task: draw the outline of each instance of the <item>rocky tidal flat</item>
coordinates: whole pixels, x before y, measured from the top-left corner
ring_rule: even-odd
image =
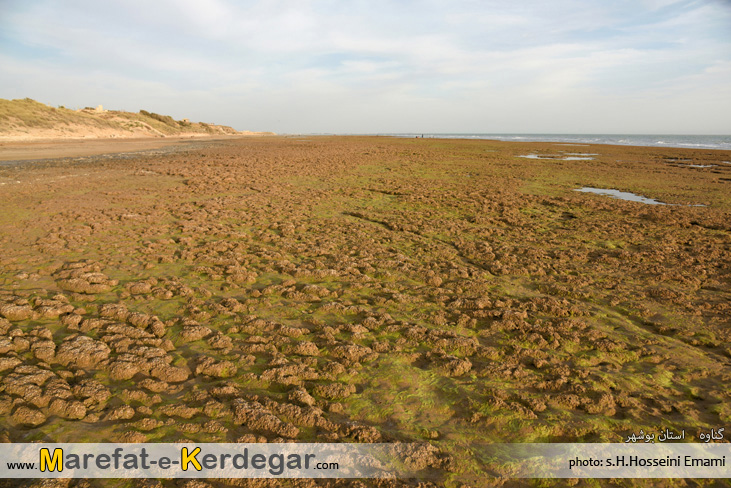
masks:
[[[0,166],[0,430],[1,442],[423,442],[433,446],[414,455],[427,481],[358,481],[368,485],[481,486],[499,472],[479,453],[482,445],[501,442],[622,442],[629,432],[666,428],[693,433],[731,425],[731,168],[729,151],[593,145],[570,150],[560,144],[364,137],[237,138],[162,154],[32,162]],[[669,205],[651,205],[574,191],[586,187],[632,192]],[[223,481],[166,480],[164,486],[222,486]],[[351,481],[303,480],[296,485],[344,486]],[[154,486],[150,480],[116,480],[116,486]],[[253,486],[278,486],[270,480],[248,481]],[[87,480],[86,486],[109,485],[109,480]]]

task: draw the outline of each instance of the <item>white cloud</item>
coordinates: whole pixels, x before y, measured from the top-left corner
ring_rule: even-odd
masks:
[[[380,132],[394,130],[477,131],[577,131],[598,132],[621,124],[621,110],[634,116],[624,124],[645,132],[666,125],[668,111],[698,113],[692,101],[708,109],[703,126],[731,132],[725,113],[731,112],[731,72],[731,7],[721,2],[648,0],[611,2],[567,0],[552,2],[454,1],[371,2],[182,0],[111,2],[75,0],[68,2],[8,3],[0,27],[5,32],[0,90],[64,105],[85,97],[84,105],[102,104],[113,107],[139,100],[139,105],[155,111],[254,128],[282,131]],[[694,116],[686,118],[685,132],[700,126]]]

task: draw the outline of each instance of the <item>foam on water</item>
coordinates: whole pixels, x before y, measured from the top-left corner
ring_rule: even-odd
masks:
[[[386,135],[411,138],[421,136],[428,138],[490,139],[495,140],[529,142],[542,142],[561,143],[561,145],[602,144],[667,147],[688,148],[697,148],[731,150],[731,135],[663,135],[641,134],[516,134],[504,133],[500,134],[478,133],[394,133]]]

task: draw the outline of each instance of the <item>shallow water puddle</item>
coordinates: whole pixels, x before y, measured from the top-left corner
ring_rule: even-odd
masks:
[[[593,155],[583,156],[567,156],[563,157],[557,156],[542,156],[534,154],[527,155],[521,155],[517,157],[532,159],[555,160],[562,161],[585,160],[593,160]]]
[[[588,187],[584,187],[579,189],[575,189],[575,191],[604,195],[623,200],[638,202],[650,205],[661,205],[682,206],[678,204],[670,204],[642,196],[629,192],[624,192],[612,189],[604,189]],[[697,204],[695,205],[681,205],[684,206],[706,206],[701,204]]]
[[[677,167],[700,168],[708,168],[713,167],[718,165],[715,164],[673,164],[676,163],[691,163],[694,159],[682,158],[675,158],[665,157],[664,162],[672,165]],[[720,162],[723,163],[723,161]]]

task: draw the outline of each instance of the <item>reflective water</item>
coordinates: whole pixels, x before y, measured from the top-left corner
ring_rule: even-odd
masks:
[[[653,135],[631,134],[473,134],[466,133],[460,134],[442,134],[401,133],[389,135],[412,138],[417,135],[431,138],[487,139],[509,141],[538,141],[569,144],[585,143],[592,144],[608,144],[642,146],[719,149],[726,150],[731,149],[731,135]]]
[[[554,160],[563,161],[588,160],[592,160],[595,158],[588,156],[567,156],[563,157],[559,156],[542,156],[534,154],[527,155],[521,155],[517,157],[532,159]]]
[[[604,189],[588,187],[584,187],[579,189],[575,189],[575,191],[604,195],[623,200],[632,201],[652,205],[661,205],[684,206],[703,207],[707,205],[697,204],[685,205],[664,203],[657,200],[634,194],[630,192],[624,192],[612,189]]]
[[[576,191],[604,195],[623,200],[632,201],[653,205],[669,205],[667,204],[653,199],[627,192],[623,192],[612,189],[603,189],[587,187],[584,187],[573,191]]]

